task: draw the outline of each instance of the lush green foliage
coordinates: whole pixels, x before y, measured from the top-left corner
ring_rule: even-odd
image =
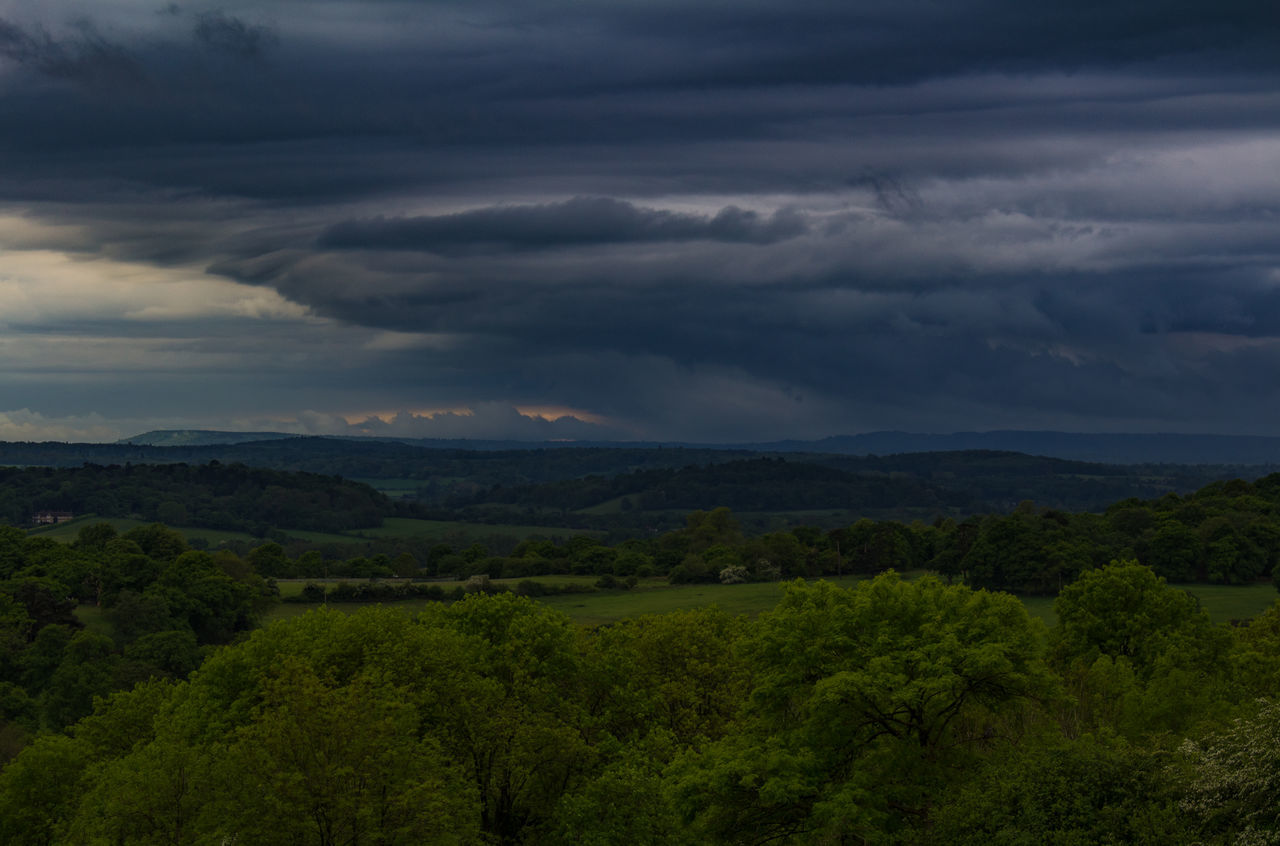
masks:
[[[237,444],[151,447],[127,444],[0,444],[0,464],[77,468],[84,464],[237,463],[280,471],[305,472],[387,482],[386,490],[433,506],[439,519],[613,530],[634,535],[678,527],[684,510],[722,506],[759,513],[749,519],[756,532],[784,518],[791,524],[821,521],[825,529],[859,517],[911,519],[1005,511],[1021,500],[1032,500],[1060,510],[1099,510],[1120,499],[1191,491],[1211,481],[1238,476],[1249,468],[1163,465],[1110,465],[981,450],[859,456],[809,453],[773,454],[734,449],[582,446],[532,449],[448,449],[385,441],[320,438],[290,438]]]
[[[108,524],[83,528],[77,543],[67,546],[11,528],[0,528],[0,725],[15,748],[25,736],[40,729],[60,729],[91,713],[94,698],[150,678],[182,678],[201,663],[206,646],[225,643],[254,626],[261,612],[275,600],[275,589],[241,560],[227,552],[213,554],[189,549],[181,536],[158,524],[135,529],[119,537]],[[104,628],[85,629],[76,613],[79,602],[95,611]],[[15,750],[0,747],[0,761]]]
[[[1013,597],[923,578],[905,581],[890,573],[846,589],[822,582],[790,584],[777,608],[754,619],[705,610],[639,618],[596,629],[578,628],[554,610],[515,595],[477,593],[413,617],[374,607],[349,616],[321,610],[270,626],[212,653],[185,682],[155,678],[98,700],[94,711],[63,732],[42,733],[0,772],[0,841],[16,844],[108,843],[531,844],[931,844],[1254,843],[1274,839],[1275,727],[1275,694],[1275,611],[1244,628],[1215,627],[1144,567],[1117,562],[1095,571],[1059,600],[1063,623],[1047,635]],[[1177,723],[1127,707],[1167,694],[1166,675],[1191,671],[1215,696],[1182,698]],[[10,605],[4,618],[14,631],[30,623]],[[91,638],[72,651],[101,658]],[[1107,624],[1131,618],[1143,621],[1115,633]]]
[[[236,552],[192,550],[181,535],[157,523],[118,533],[110,524],[85,525],[71,545],[0,527],[0,763],[0,841],[7,843],[441,843],[572,844],[1271,842],[1280,840],[1271,805],[1278,772],[1273,733],[1280,690],[1280,605],[1243,626],[1216,625],[1193,598],[1165,581],[1189,578],[1216,585],[1255,583],[1275,571],[1280,551],[1280,476],[1211,485],[1192,495],[1121,501],[1101,514],[1073,514],[1024,503],[1005,514],[909,523],[863,519],[830,531],[803,526],[751,534],[727,507],[689,513],[680,529],[609,543],[596,536],[512,539],[503,548],[386,538],[386,551],[350,557],[267,542]],[[335,479],[296,480],[294,495],[257,470],[179,466],[14,472],[7,477],[63,497],[115,477],[118,500],[142,501],[127,479],[147,479],[167,510],[207,513],[228,478],[243,482],[231,496],[305,510],[322,502],[360,511]],[[550,591],[548,574],[568,574],[634,603],[625,588],[655,577],[702,590],[773,589],[782,601],[756,618],[703,610],[635,618],[588,630],[526,596]],[[334,592],[302,584],[299,599],[360,602],[430,597],[418,616],[375,608],[348,615],[319,610],[252,632],[283,576],[349,579]],[[1054,595],[1057,624],[1047,631],[1015,598],[986,587]],[[779,468],[774,461],[685,474],[694,482]],[[783,580],[825,575],[862,579],[851,587]],[[460,577],[459,588],[409,581],[424,574]],[[933,569],[941,575],[902,580],[890,569]],[[795,478],[817,484],[838,471],[799,470]],[[187,481],[192,499],[163,498]],[[516,591],[497,590],[496,578],[513,579]]]
[[[999,724],[1004,712],[1020,710],[1049,695],[1054,684],[1040,658],[1040,635],[1015,598],[947,586],[930,577],[907,583],[890,574],[846,591],[825,583],[792,585],[777,610],[763,617],[744,646],[755,682],[736,731],[697,754],[685,756],[677,770],[675,790],[681,807],[704,838],[731,843],[823,842],[895,833],[928,816],[933,795],[971,758],[990,726]]]

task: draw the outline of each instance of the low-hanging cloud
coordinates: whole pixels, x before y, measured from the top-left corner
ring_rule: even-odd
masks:
[[[607,197],[580,197],[557,203],[493,207],[446,215],[345,221],[328,228],[318,241],[321,247],[416,250],[445,253],[482,249],[536,250],[572,246],[702,240],[736,243],[769,244],[803,235],[809,227],[804,217],[792,209],[781,209],[767,216],[731,205],[710,216],[643,207]]]
[[[0,412],[0,441],[16,441],[39,442],[43,441],[94,442],[112,441],[122,437],[123,430],[117,423],[95,413],[62,417],[50,417],[25,408]]]

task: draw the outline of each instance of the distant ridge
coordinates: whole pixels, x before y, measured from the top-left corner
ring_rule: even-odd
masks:
[[[202,446],[225,445],[300,437],[298,435],[278,432],[233,432],[213,430],[154,430],[117,441],[120,445],[155,446]]]
[[[812,440],[785,440],[751,443],[706,443],[667,441],[630,442],[608,441],[530,441],[487,439],[432,439],[389,437],[323,436],[348,441],[398,443],[427,449],[510,450],[577,448],[676,448],[859,455],[889,455],[907,453],[976,450],[1003,451],[1074,460],[1121,464],[1163,463],[1249,465],[1280,464],[1280,437],[1201,434],[1143,433],[1076,433],[1047,430],[997,430],[940,434],[882,431]],[[212,446],[307,437],[297,434],[277,432],[231,432],[212,430],[156,430],[117,441],[122,445],[149,446]]]
[[[859,455],[886,455],[906,453],[966,450],[996,450],[1067,459],[1117,464],[1169,463],[1184,464],[1238,464],[1247,465],[1280,463],[1280,437],[1200,434],[1148,433],[1074,433],[1043,430],[998,430],[994,431],[933,434],[886,431],[831,437],[814,441],[784,441],[739,445],[746,449],[776,452],[811,452]]]

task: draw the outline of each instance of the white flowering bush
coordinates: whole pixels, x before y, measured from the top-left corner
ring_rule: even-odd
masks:
[[[1239,846],[1262,846],[1280,843],[1280,702],[1259,699],[1259,708],[1252,717],[1235,719],[1230,727],[1197,743],[1190,740],[1184,742],[1182,752],[1192,771],[1190,784],[1180,804],[1183,811],[1199,820],[1205,834]]]

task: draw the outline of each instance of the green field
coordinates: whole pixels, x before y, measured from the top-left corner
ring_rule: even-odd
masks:
[[[264,614],[261,622],[264,626],[275,621],[297,617],[320,608],[319,604],[283,603],[276,606]],[[431,606],[439,606],[439,602],[426,599],[411,599],[379,605],[409,615],[415,615]],[[377,603],[335,603],[323,607],[345,613],[354,613],[364,608],[371,607]]]
[[[282,597],[290,597],[300,595],[306,584],[335,585],[345,582],[352,583],[364,580],[354,579],[328,578],[330,579],[277,579],[277,585]],[[531,576],[532,580],[544,585],[553,587],[567,585],[572,585],[593,587],[599,577],[595,576],[555,575]],[[465,580],[440,580],[429,582],[447,591],[451,591],[466,584]],[[493,584],[506,586],[513,589],[520,582],[526,579],[492,579]],[[666,580],[662,578],[651,578],[642,583],[653,586],[666,585]],[[380,582],[393,583],[402,581],[398,579],[381,579]]]
[[[356,544],[369,540],[416,538],[461,544],[482,542],[497,536],[523,540],[530,537],[565,538],[580,535],[601,538],[607,533],[600,531],[506,524],[491,524],[425,520],[409,518],[385,518],[381,527],[359,530],[348,533],[321,532],[301,530],[282,530],[288,537],[313,543]],[[101,522],[109,523],[121,533],[140,526],[150,525],[149,521],[127,518],[102,518],[89,514],[61,524],[29,530],[29,534],[47,537],[63,543],[73,542],[82,528]],[[197,527],[173,527],[188,540],[203,538],[211,549],[226,541],[243,541],[255,546],[268,541],[245,532],[227,531]]]
[[[103,609],[99,607],[90,605],[80,605],[74,611],[74,615],[85,628],[89,632],[110,637],[114,635],[114,629],[104,616]]]
[[[367,485],[387,497],[393,499],[409,499],[416,498],[417,490],[427,485],[426,480],[403,478],[387,478],[349,477],[349,480]]]
[[[1019,597],[1030,616],[1040,619],[1049,627],[1056,625],[1057,618],[1053,608],[1055,597],[1049,596],[1022,596]]]
[[[772,609],[781,598],[784,582],[763,582],[732,585],[703,584],[689,585],[657,585],[650,587],[638,587],[630,591],[602,591],[591,594],[577,594],[543,597],[538,600],[559,610],[580,624],[599,625],[633,617],[714,605],[727,613],[755,615]],[[842,577],[828,580],[849,588],[863,577]]]
[[[1246,586],[1202,585],[1176,585],[1195,596],[1214,622],[1225,622],[1250,619],[1268,608],[1280,598],[1280,594],[1270,582]]]
[[[31,535],[51,538],[60,542],[69,543],[74,541],[82,528],[100,523],[108,523],[121,533],[142,526],[151,525],[148,521],[129,518],[102,518],[91,515],[86,515],[49,528],[40,528],[29,531]],[[189,541],[197,537],[205,539],[210,547],[215,547],[223,541],[240,540],[259,544],[267,541],[247,533],[195,527],[169,527],[181,534]]]
[[[350,481],[366,485],[382,492],[399,492],[412,491],[427,484],[427,482],[421,479],[397,478],[349,477]]]
[[[599,531],[566,529],[562,528],[505,524],[468,523],[453,521],[438,521],[408,518],[385,518],[382,527],[359,530],[358,534],[363,537],[376,539],[418,537],[446,539],[457,539],[460,535],[469,540],[481,540],[495,536],[511,537],[522,540],[532,536],[539,536],[548,538],[580,535],[603,537],[606,533]]]
[[[754,615],[771,609],[780,598],[784,583],[773,582],[732,585],[699,584],[695,585],[669,585],[662,579],[648,579],[632,591],[610,591],[542,597],[538,600],[559,610],[580,624],[595,626],[632,617],[714,605],[729,613]],[[1274,603],[1279,596],[1270,584],[1240,587],[1197,585],[1180,586],[1196,597],[1215,622],[1224,623],[1234,619],[1247,619],[1257,615]],[[1030,614],[1051,626],[1056,623],[1053,607],[1054,597],[1020,597]],[[548,585],[563,584],[595,584],[594,576],[542,576],[532,579]],[[269,619],[295,616],[314,606],[285,603],[270,612]],[[415,612],[432,603],[428,600],[407,600],[393,605],[408,612]],[[306,580],[280,582],[282,596],[299,594]],[[854,585],[864,577],[848,576],[828,580],[846,587]],[[354,610],[363,606],[359,604],[334,604],[335,609]],[[451,590],[463,582],[439,582],[444,589]],[[494,580],[498,584],[513,585],[520,580]]]
[[[290,538],[317,543],[356,544],[361,543],[361,538],[353,535],[303,530],[281,530]]]
[[[628,497],[624,496],[619,496],[585,508],[578,509],[576,513],[601,515],[618,514],[623,512],[622,501]]]
[[[559,610],[579,624],[593,626],[638,616],[714,605],[731,614],[758,614],[775,606],[781,597],[783,582],[752,583],[737,585],[671,585],[661,578],[647,579],[631,591],[614,591],[602,590],[591,593],[541,597],[539,601]],[[271,609],[263,623],[298,616],[316,605],[285,603]],[[570,584],[593,585],[597,576],[540,576],[531,579],[547,585]],[[415,613],[437,602],[416,599],[387,604],[407,613]],[[282,596],[298,595],[307,580],[291,580],[279,583]],[[328,607],[350,612],[366,606],[361,603],[336,603]],[[850,587],[862,577],[843,577],[829,580]],[[447,591],[459,586],[463,582],[438,582]],[[515,585],[519,580],[494,580],[495,584]],[[328,580],[335,585],[340,580]]]
[[[28,531],[28,535],[51,538],[60,542],[69,543],[75,540],[80,530],[85,527],[99,523],[108,523],[121,533],[140,526],[149,525],[144,521],[126,518],[100,518],[91,514],[81,516],[67,522],[48,527],[38,527]]]

